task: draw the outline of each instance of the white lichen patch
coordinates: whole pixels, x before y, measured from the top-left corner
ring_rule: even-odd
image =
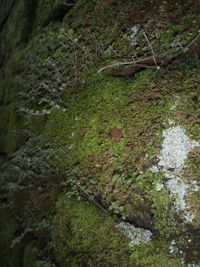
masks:
[[[169,191],[171,195],[176,195],[176,201],[175,206],[176,210],[182,210],[182,211],[186,209],[187,207],[185,199],[185,197],[189,188],[189,185],[182,181],[182,179],[178,177],[177,177],[169,179],[166,183],[166,186]]]
[[[176,241],[174,240],[172,240],[169,247],[169,252],[172,253],[178,253],[179,251],[179,250],[176,246]]]
[[[156,184],[156,190],[157,192],[161,191],[164,187],[164,184],[158,183],[160,184]]]
[[[116,227],[120,229],[131,241],[130,240],[131,245],[137,245],[149,242],[151,239],[152,235],[153,235],[151,231],[141,228],[137,228],[133,225],[129,223],[125,222],[120,222]]]
[[[181,172],[184,166],[184,164],[188,156],[188,153],[194,148],[200,146],[198,145],[200,144],[195,141],[190,140],[186,134],[184,128],[180,126],[175,126],[177,127],[172,127],[164,131],[163,135],[164,139],[162,146],[161,155],[160,153],[159,159],[158,166],[162,167],[162,169],[166,174],[168,178],[171,174],[174,175],[181,175]]]
[[[157,184],[156,187],[156,191],[159,192],[160,191],[164,188],[164,184]]]
[[[133,46],[137,45],[137,35],[140,30],[140,25],[136,25],[132,27],[131,30],[130,41],[131,39],[131,45]]]
[[[187,136],[184,128],[180,126],[175,126],[171,127],[163,132],[163,140],[162,149],[160,154],[158,158],[159,160],[158,164],[150,169],[154,173],[158,172],[158,170],[163,172],[165,176],[166,180],[165,186],[169,190],[170,196],[175,197],[175,211],[183,211],[183,215],[184,219],[188,222],[193,222],[194,216],[189,210],[188,204],[186,200],[188,195],[193,192],[197,191],[199,188],[194,180],[191,184],[185,182],[182,178],[182,172],[186,161],[188,157],[189,152],[196,147],[200,147],[200,143],[193,141]],[[160,191],[161,186],[157,185],[157,191]]]
[[[158,167],[159,166],[154,165],[150,168],[150,172],[151,171],[154,173],[158,173],[160,171]]]
[[[200,267],[200,264],[189,263],[188,266],[189,267]]]
[[[170,109],[171,111],[176,109],[179,104],[180,97],[179,96],[175,96],[175,101],[171,107]]]
[[[175,122],[174,121],[169,119],[168,122],[168,123],[170,126],[175,125]]]

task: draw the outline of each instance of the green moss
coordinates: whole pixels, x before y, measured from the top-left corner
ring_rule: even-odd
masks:
[[[152,71],[146,71],[136,76],[136,79],[132,79],[128,82],[120,79],[114,79],[107,77],[103,77],[97,74],[89,73],[85,82],[84,88],[70,105],[67,111],[55,110],[48,119],[45,132],[57,149],[56,158],[61,169],[68,170],[67,180],[75,179],[80,181],[91,193],[96,192],[100,192],[109,204],[111,210],[124,216],[128,216],[134,214],[143,217],[151,212],[152,207],[156,213],[155,217],[157,228],[160,230],[167,225],[166,218],[168,210],[168,204],[164,215],[163,213],[162,223],[158,218],[163,211],[163,207],[168,203],[167,193],[159,199],[152,199],[155,192],[154,183],[159,177],[149,177],[150,174],[146,172],[153,164],[159,151],[159,146],[162,140],[161,136],[162,130],[160,124],[168,117],[171,100],[169,96],[161,91],[155,96],[151,88],[156,86],[152,79]],[[109,131],[114,128],[118,129],[122,134],[122,138],[117,141],[110,136]],[[145,177],[139,176],[144,183],[149,184],[148,188],[138,188],[138,172],[143,172]],[[162,200],[159,207],[156,207],[156,202]],[[152,196],[149,192],[153,191]],[[160,101],[162,96],[163,102]],[[154,127],[151,126],[153,121]],[[65,153],[60,149],[64,149]],[[151,187],[149,183],[151,180]]]
[[[78,181],[89,194],[100,196],[112,212],[127,217],[133,214],[138,220],[150,218],[150,225],[158,229],[164,239],[176,234],[174,218],[171,209],[172,202],[166,189],[156,192],[156,183],[164,183],[162,174],[154,175],[147,170],[154,164],[161,147],[163,129],[169,127],[168,118],[175,120],[176,124],[184,125],[192,136],[197,139],[200,133],[198,124],[199,114],[197,87],[199,79],[199,68],[194,69],[188,61],[173,69],[146,70],[127,80],[96,74],[99,68],[114,61],[131,60],[133,56],[133,48],[130,44],[129,36],[131,27],[137,23],[143,25],[150,13],[156,14],[156,20],[149,21],[150,25],[145,30],[156,52],[171,49],[174,40],[185,44],[193,39],[198,29],[198,21],[190,14],[175,25],[168,19],[159,21],[158,9],[160,1],[134,1],[111,1],[78,1],[76,7],[66,15],[62,27],[60,22],[67,10],[56,1],[48,0],[31,1],[19,0],[16,4],[1,34],[1,51],[3,55],[17,47],[23,49],[11,54],[0,83],[0,102],[6,106],[0,107],[1,119],[0,133],[3,137],[0,146],[1,152],[13,152],[20,143],[12,132],[24,127],[16,110],[21,106],[41,110],[47,107],[39,104],[44,96],[48,101],[61,98],[61,103],[66,107],[66,112],[56,108],[50,115],[44,132],[56,150],[55,160],[61,171],[67,171],[66,180]],[[113,220],[101,214],[88,204],[70,200],[60,200],[56,217],[55,250],[59,261],[67,266],[66,260],[74,267],[88,260],[90,266],[96,265],[115,266],[129,264],[129,258],[126,252],[125,240],[120,234],[120,242],[114,226]],[[167,264],[168,255],[161,257],[165,254],[156,248],[159,244],[140,248],[133,258],[136,266],[154,266],[154,261],[162,266]],[[46,122],[44,117],[27,117],[28,128],[35,133],[40,133]],[[144,36],[141,36],[136,57],[146,56],[151,53]],[[191,173],[191,168],[198,165],[198,160],[192,159],[188,166],[188,179],[193,179],[192,175],[199,177],[198,166]],[[24,264],[30,265],[33,257],[31,245],[26,248],[25,255],[26,259]],[[65,84],[64,93],[51,96],[45,90],[51,88],[58,90]],[[120,132],[121,138],[115,140],[109,132],[114,128]],[[176,111],[171,110],[177,95],[180,99]],[[16,94],[20,92],[26,100],[21,104]],[[43,217],[43,212],[49,210],[41,208],[38,217]],[[193,204],[198,203],[199,196],[196,192]],[[31,37],[25,48],[19,45],[27,41]],[[103,248],[114,250],[109,254]],[[173,13],[180,7],[173,6]],[[145,251],[145,260],[142,256],[142,249]],[[97,233],[95,227],[102,225]],[[35,31],[29,36],[33,26]],[[102,240],[98,245],[97,239]],[[105,225],[98,223],[104,221]],[[158,251],[158,257],[154,251]],[[172,266],[176,262],[172,260]]]
[[[1,236],[0,241],[0,264],[2,267],[6,267],[8,262],[10,247],[15,231],[15,224],[14,224],[12,216],[10,212],[10,209],[6,208],[0,208],[0,232]]]
[[[34,15],[35,1],[31,1],[21,0],[16,2],[14,7],[2,31],[2,37],[3,41],[1,44],[1,49],[6,56],[8,50],[13,51],[19,44],[24,42],[27,41],[29,35],[31,31],[34,19]]]
[[[32,118],[30,120],[29,124],[29,128],[31,131],[32,132],[35,134],[41,133],[45,126],[46,120],[47,120],[46,116],[39,116],[35,115],[37,116],[32,116]]]
[[[36,265],[38,251],[36,247],[35,248],[35,243],[33,240],[31,243],[26,246],[24,253],[24,258],[23,267],[35,267]]]
[[[22,242],[18,244],[13,248],[11,246],[13,240],[15,236],[16,232],[18,228],[17,222],[15,216],[14,216],[12,208],[8,208],[6,207],[4,208],[0,208],[0,260],[0,265],[3,267],[11,266],[12,267],[18,267],[22,266],[22,262],[24,246],[24,243]],[[17,205],[15,208],[15,213],[17,209]]]
[[[114,226],[116,225],[112,218],[98,210],[90,203],[82,201],[78,201],[64,197],[59,200],[57,204],[57,213],[55,221],[55,225],[54,242],[56,257],[59,262],[62,266],[81,266],[85,265],[90,266],[131,266],[129,261],[130,251],[128,247],[128,241],[120,231]]]
[[[16,108],[15,104],[11,104],[7,106],[3,106],[0,108],[1,112],[1,116],[0,114],[1,119],[1,123],[0,130],[1,134],[3,137],[0,144],[1,148],[1,151],[8,153],[15,150],[17,147],[19,140],[19,136],[17,136],[16,131],[17,127],[18,129],[19,118],[17,113],[16,115]]]
[[[69,158],[64,160],[66,160],[68,164],[74,164],[75,162],[80,160],[81,162],[86,163],[96,157],[103,157],[107,149],[109,154],[114,154],[117,158],[124,149],[124,139],[126,138],[126,134],[124,130],[127,118],[122,113],[122,109],[126,109],[123,105],[125,97],[126,85],[123,81],[117,80],[114,81],[103,79],[99,82],[99,78],[96,83],[87,83],[89,90],[84,91],[76,101],[78,103],[73,105],[67,113],[57,110],[54,111],[50,119],[48,120],[47,131],[50,135],[53,134],[54,141],[58,142],[62,139],[67,146],[71,147],[71,152]],[[117,128],[122,131],[124,138],[118,142],[113,141],[109,136],[109,131],[113,128]],[[51,131],[51,127],[57,128],[54,133]],[[56,134],[57,138],[54,138]]]
[[[56,258],[62,266],[81,266],[85,264],[88,266],[117,266],[156,267],[164,267],[170,265],[177,267],[181,266],[185,266],[177,256],[170,255],[169,250],[170,243],[163,241],[155,240],[148,243],[135,246],[128,248],[129,240],[124,237],[121,232],[115,228],[115,223],[112,218],[98,210],[90,203],[62,197],[57,204],[57,214],[55,218],[54,247]]]
[[[180,259],[176,259],[178,258],[171,255],[169,255],[168,248],[169,248],[169,244],[162,242],[151,242],[147,244],[140,245],[134,248],[134,251],[131,257],[133,262],[137,265],[135,266],[144,267],[151,267],[149,266],[158,267],[164,267],[168,266],[181,267],[181,266],[185,267],[186,265],[182,263]]]
[[[37,5],[36,18],[36,24],[39,25],[45,25],[49,23],[49,22],[53,20],[54,21],[59,20],[57,21],[62,21],[63,16],[66,14],[69,9],[69,6],[61,1],[55,0],[39,0]]]

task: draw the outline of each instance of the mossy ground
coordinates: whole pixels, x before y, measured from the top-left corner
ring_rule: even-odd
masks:
[[[169,255],[168,250],[168,244],[164,242],[150,242],[149,244],[136,246],[133,248],[129,245],[129,241],[116,226],[116,222],[107,214],[98,209],[93,205],[85,201],[79,201],[65,197],[59,199],[57,206],[57,214],[55,218],[54,247],[57,258],[62,264],[64,266],[113,266],[134,266],[138,267],[141,266],[145,267],[150,266],[159,266],[163,267],[172,265],[177,267],[184,266],[178,259]]]
[[[127,266],[131,266],[129,261],[130,251],[128,247],[128,240],[115,226],[114,220],[105,213],[103,213],[95,207],[89,203],[65,198],[67,199],[60,199],[57,205],[58,212],[55,221],[55,227],[54,242],[56,255],[60,262],[66,266],[85,266],[83,265],[92,266],[118,266],[122,265]]]

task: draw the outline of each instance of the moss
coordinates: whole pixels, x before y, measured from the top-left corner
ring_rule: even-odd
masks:
[[[83,201],[84,200],[79,201],[65,197],[62,197],[57,204],[57,214],[55,218],[54,249],[57,261],[63,266],[116,266],[133,266],[140,267],[155,266],[164,267],[170,265],[177,267],[181,266],[185,266],[177,255],[170,255],[169,250],[170,243],[166,241],[156,240],[151,241],[147,244],[142,244],[128,248],[129,240],[125,238],[120,231],[116,230],[114,220],[107,215],[98,210],[90,203]]]
[[[35,241],[33,241],[27,245],[24,252],[24,258],[23,267],[32,267],[36,266],[37,257],[38,251],[36,247],[35,246]]]
[[[188,266],[181,262],[181,260],[174,256],[174,258],[171,254],[170,256],[168,251],[169,245],[169,244],[159,241],[155,241],[157,242],[151,242],[147,244],[140,245],[134,248],[134,251],[131,257],[133,262],[139,267],[148,267],[152,266],[157,267],[163,267],[170,266],[179,267],[184,266],[182,267]]]
[[[9,257],[10,246],[15,232],[15,225],[11,214],[10,209],[6,208],[0,208],[0,231],[1,235],[0,242],[0,263],[2,267],[6,267],[8,262],[7,261]]]
[[[100,196],[112,212],[124,217],[135,216],[141,225],[146,218],[150,221],[150,227],[158,229],[164,239],[176,234],[176,225],[171,209],[172,204],[166,189],[158,193],[155,188],[156,183],[163,183],[163,174],[153,175],[147,170],[157,161],[156,156],[160,150],[163,129],[169,126],[168,118],[176,120],[176,124],[184,125],[194,138],[199,139],[199,113],[197,89],[199,78],[198,69],[188,61],[179,61],[176,65],[160,70],[146,70],[127,80],[96,74],[100,67],[119,59],[130,60],[133,56],[133,48],[130,44],[129,36],[131,27],[137,24],[143,25],[156,52],[170,49],[174,40],[185,44],[193,39],[198,29],[198,19],[189,14],[175,25],[173,13],[181,9],[170,2],[164,10],[165,20],[160,19],[164,14],[158,15],[158,7],[163,8],[158,1],[141,1],[118,1],[78,1],[76,7],[65,16],[64,23],[60,23],[67,10],[56,1],[48,0],[30,1],[20,0],[16,4],[1,34],[1,51],[5,57],[7,50],[15,50],[4,68],[4,76],[0,83],[0,102],[6,106],[1,107],[1,124],[0,131],[3,136],[0,146],[1,152],[13,152],[21,142],[13,134],[13,130],[21,129],[24,125],[16,112],[18,107],[24,104],[27,108],[39,109],[46,108],[39,104],[45,96],[49,100],[60,99],[67,110],[55,109],[49,118],[44,132],[56,150],[55,160],[62,172],[67,171],[65,179],[79,181],[90,195]],[[97,264],[101,266],[102,257],[107,265],[118,265],[117,260],[122,261],[122,265],[130,261],[121,252],[126,251],[125,242],[120,253],[118,233],[113,239],[110,232],[115,231],[112,219],[98,230],[97,238],[105,237],[95,249],[96,232],[95,226],[99,221],[108,220],[87,204],[66,200],[66,204],[57,204],[63,207],[64,213],[59,206],[56,221],[56,253],[59,261],[66,263],[68,256],[70,264],[76,266],[88,260],[90,266]],[[164,252],[159,252],[160,256],[150,255],[156,245],[144,248],[146,260],[142,258],[142,250],[132,257],[138,266],[151,266],[158,260],[161,266],[167,263],[168,256],[163,256],[163,262],[161,258]],[[31,130],[35,133],[40,133],[46,122],[44,117],[29,117],[27,121]],[[150,50],[143,35],[139,46],[135,49],[137,57],[150,55]],[[185,178],[190,179],[199,174],[198,166],[191,172],[192,167],[198,165],[198,161],[191,158]],[[64,83],[66,88],[61,95],[57,94],[49,97],[44,88],[52,88],[58,91]],[[117,129],[121,136],[117,141],[110,133],[112,129]],[[112,256],[101,250],[101,246],[114,249]],[[180,98],[176,111],[170,109],[176,99],[176,95]],[[19,91],[26,100],[22,104],[16,95]],[[24,253],[32,259],[31,244]],[[199,196],[196,192],[193,205],[198,202]],[[42,216],[45,209],[40,208],[38,217]],[[64,235],[69,227],[69,241]],[[83,220],[83,233],[77,230],[82,227],[80,220]],[[75,253],[74,257],[69,256],[69,251]],[[21,45],[26,43],[31,38],[25,48]],[[72,40],[78,40],[76,46]],[[30,35],[33,26],[35,31]],[[149,20],[150,13],[153,19]],[[62,77],[57,80],[60,73]],[[65,225],[66,220],[70,224]]]
[[[162,173],[153,174],[151,171],[147,171],[145,174],[139,175],[136,179],[137,184],[143,198],[145,198],[145,202],[149,202],[149,210],[151,210],[154,220],[155,229],[159,231],[161,237],[168,239],[172,238],[179,233],[180,228],[176,221],[176,217],[173,211],[173,198],[170,197],[168,191],[165,187],[158,191],[157,190],[157,185],[161,184],[165,185],[165,179]]]
[[[0,18],[0,27],[1,27],[9,13],[12,8],[13,4],[14,4],[14,0],[3,0],[1,3]]]
[[[36,18],[36,24],[41,26],[42,25],[46,25],[51,21],[62,21],[62,20],[64,16],[70,8],[70,6],[69,6],[61,1],[55,0],[57,1],[51,0],[39,0],[37,5]]]
[[[2,31],[2,37],[3,41],[1,45],[1,50],[4,52],[2,53],[7,55],[8,48],[12,51],[20,44],[26,41],[28,41],[27,40],[32,28],[34,17],[34,15],[35,1],[31,1],[21,0],[16,2],[6,23]]]
[[[115,227],[115,222],[108,215],[97,209],[91,204],[87,202],[70,199],[63,197],[57,202],[57,214],[55,220],[54,244],[57,261],[63,266],[105,266],[131,266],[129,260],[130,252],[128,246],[128,241],[119,230]]]
[[[30,120],[29,124],[29,128],[31,131],[32,132],[35,134],[37,134],[41,133],[45,126],[46,120],[47,120],[46,116],[32,116],[32,118]]]
[[[71,105],[66,112],[55,110],[49,118],[45,132],[57,149],[58,163],[63,170],[67,170],[66,180],[76,179],[93,195],[100,194],[108,204],[110,210],[124,217],[135,216],[142,226],[144,220],[149,222],[149,227],[158,230],[163,237],[170,238],[180,234],[183,224],[177,220],[177,216],[173,210],[173,198],[169,197],[169,192],[165,188],[157,192],[156,183],[165,183],[163,173],[153,174],[148,169],[157,162],[157,156],[160,152],[163,128],[169,127],[168,119],[174,119],[177,124],[184,125],[190,132],[194,129],[187,126],[192,121],[183,121],[184,111],[182,107],[184,98],[189,98],[186,88],[186,84],[193,79],[195,71],[191,71],[186,78],[180,81],[179,71],[161,70],[157,72],[145,71],[128,81],[99,76],[91,72],[85,79],[85,86]],[[108,135],[111,128],[117,128],[122,132],[123,138],[116,142]],[[178,99],[176,110],[170,109]],[[65,148],[65,153],[58,148]],[[190,114],[195,114],[192,110]],[[163,74],[164,78],[160,79]]]
[[[17,147],[17,139],[16,132],[18,120],[18,117],[16,113],[16,108],[14,104],[9,104],[11,105],[1,107],[1,125],[0,130],[2,134],[3,138],[1,142],[1,151],[7,153],[8,153],[15,150]]]
[[[9,266],[14,267],[18,267],[22,266],[23,251],[24,249],[25,244],[22,242],[18,244],[13,248],[11,246],[13,240],[15,236],[18,226],[15,216],[14,217],[12,208],[8,208],[6,207],[4,208],[0,208],[0,231],[1,235],[0,244],[0,263],[2,267],[6,267]],[[16,208],[15,213],[18,207],[14,207]]]
[[[56,132],[54,132],[52,137],[57,136],[53,141],[58,141],[66,135],[65,141],[67,146],[74,146],[71,150],[70,157],[66,159],[67,163],[72,164],[79,160],[87,163],[91,159],[100,155],[104,157],[103,153],[104,153],[106,149],[110,149],[110,154],[118,155],[123,151],[124,145],[124,141],[123,139],[118,142],[113,142],[109,136],[109,130],[113,128],[119,128],[122,132],[126,124],[126,119],[121,112],[122,107],[125,97],[126,85],[123,81],[117,80],[114,81],[102,79],[100,82],[98,78],[97,83],[90,83],[90,90],[86,90],[76,101],[82,104],[72,106],[65,116],[61,111],[54,111],[48,122],[47,131],[51,136],[51,127],[56,127]],[[124,131],[124,140],[126,137]]]

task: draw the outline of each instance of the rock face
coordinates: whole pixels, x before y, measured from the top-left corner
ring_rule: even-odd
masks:
[[[1,0],[0,5],[0,165],[0,265],[4,267],[63,266],[134,266],[138,267],[197,266],[200,262],[199,246],[200,242],[199,188],[200,184],[199,69],[199,19],[196,1],[127,1],[81,0],[77,1],[11,0],[7,1]],[[166,63],[161,61],[165,56],[170,59]],[[149,57],[151,62],[147,64]]]

